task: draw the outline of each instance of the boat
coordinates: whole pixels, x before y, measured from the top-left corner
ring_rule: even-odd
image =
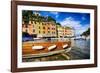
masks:
[[[42,42],[35,43],[31,43],[24,45],[23,46],[22,54],[22,58],[28,58],[41,57],[53,55],[65,52],[68,53],[66,52],[70,52],[71,48],[71,42],[69,41],[67,42],[44,42],[40,43]],[[27,46],[26,47],[26,45],[27,45]]]

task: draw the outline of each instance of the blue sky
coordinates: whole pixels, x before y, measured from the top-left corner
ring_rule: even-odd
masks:
[[[83,32],[87,30],[90,26],[90,14],[88,13],[79,13],[75,12],[77,13],[69,12],[55,12],[51,11],[53,12],[47,11],[38,11],[41,15],[42,16],[50,16],[56,20],[56,22],[60,23],[62,26],[66,26],[73,27],[75,30],[75,34],[78,35],[79,35]],[[33,12],[34,14],[34,11]]]

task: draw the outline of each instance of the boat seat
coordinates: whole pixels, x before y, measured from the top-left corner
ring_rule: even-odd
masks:
[[[44,48],[43,46],[32,46],[32,49],[36,50],[40,50]]]
[[[64,49],[68,47],[68,44],[66,44],[62,46],[63,48]]]
[[[54,45],[51,45],[53,46],[49,46],[48,49],[49,51],[53,50],[58,46]]]

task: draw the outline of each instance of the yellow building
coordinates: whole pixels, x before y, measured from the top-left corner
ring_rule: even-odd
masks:
[[[22,27],[23,25],[22,30],[23,32],[27,32],[29,35],[33,35],[37,37],[45,37],[43,38],[48,37],[56,37],[57,35],[57,30],[56,32],[57,28],[56,30],[56,24],[52,22],[41,22],[33,21],[29,21],[29,24],[25,24],[23,23]]]
[[[57,25],[57,30],[58,32],[57,31],[58,35],[57,33],[59,39],[60,38],[73,37],[74,35],[74,30],[72,28],[65,26],[64,27],[60,25]]]
[[[58,35],[57,33],[58,37],[59,38],[65,37],[64,36],[64,29],[61,25],[57,25],[57,29]]]
[[[55,24],[51,22],[41,22],[39,26],[38,25],[39,29],[38,27],[39,31],[40,32],[36,34],[42,37],[56,37],[56,24]]]

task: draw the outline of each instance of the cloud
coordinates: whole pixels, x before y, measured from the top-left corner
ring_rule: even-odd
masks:
[[[54,15],[55,15],[56,18],[60,17],[59,16],[59,12],[49,12]]]
[[[57,15],[59,13],[57,12],[49,12],[52,14]]]
[[[89,28],[89,24],[86,24],[86,25],[79,27],[81,28],[76,29],[75,33],[76,31],[76,35],[80,35],[81,34]]]
[[[64,20],[60,22],[62,26],[67,26],[71,27],[75,29],[75,33],[76,35],[80,35],[81,34],[89,28],[89,24],[85,24],[83,25],[82,26],[81,21],[78,21],[71,17],[68,17],[64,19]]]
[[[73,20],[75,19],[71,17],[67,17],[69,18],[66,18],[62,21],[60,22],[62,26],[67,26],[72,27],[76,29],[80,28],[81,26],[80,21]]]

